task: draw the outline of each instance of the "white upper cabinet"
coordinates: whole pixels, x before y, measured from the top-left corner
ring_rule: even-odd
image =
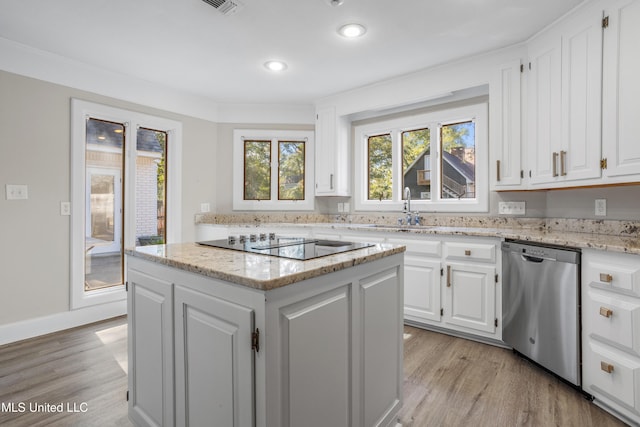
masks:
[[[638,115],[640,111],[640,58],[638,42],[640,41],[640,2],[632,0],[611,1],[612,5],[605,10],[606,20],[609,26],[604,30],[603,95],[603,156],[606,160],[606,168],[604,172],[607,182],[637,181],[640,176],[640,121]]]
[[[560,118],[561,74],[561,39],[550,34],[545,34],[532,42],[529,47],[528,82],[528,135],[530,178],[530,184],[536,184],[552,182],[558,177],[557,165],[557,156],[561,141],[560,137],[561,125]]]
[[[602,9],[588,8],[574,15],[560,25],[539,36],[529,44],[528,140],[529,150],[530,183],[533,188],[579,185],[574,181],[599,178],[601,153],[601,118],[602,104],[601,95],[602,73]]]
[[[491,167],[491,190],[499,189],[518,188],[522,182],[521,151],[521,66],[521,60],[517,59],[508,63],[501,65],[494,74],[490,87],[491,108],[490,117],[490,146],[492,162]]]
[[[349,163],[349,123],[344,119],[337,116],[335,107],[328,107],[317,110],[316,127],[315,173],[316,177],[315,190],[315,196],[350,196]]]

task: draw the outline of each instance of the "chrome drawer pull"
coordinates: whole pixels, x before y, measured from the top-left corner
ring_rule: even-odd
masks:
[[[612,317],[613,313],[614,312],[610,309],[605,307],[600,307],[600,315],[605,317],[608,318]]]
[[[465,250],[465,256],[470,256],[471,254],[471,250]]]
[[[614,371],[614,367],[613,365],[603,361],[601,361],[601,370],[602,370],[610,374]]]
[[[606,283],[611,283],[613,279],[612,275],[605,273],[600,273],[600,281]]]

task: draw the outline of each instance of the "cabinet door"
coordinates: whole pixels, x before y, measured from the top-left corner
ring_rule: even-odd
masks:
[[[128,360],[129,416],[139,426],[172,426],[174,421],[173,352],[173,309],[172,292],[173,284],[129,268],[128,275]]]
[[[640,38],[640,2],[631,0],[616,1],[608,11],[608,28],[604,30],[603,107],[603,144],[604,156],[607,160],[605,175],[611,177],[626,176],[625,180],[637,179],[640,174],[640,121],[638,117],[640,106],[640,57],[638,53],[638,42]]]
[[[350,128],[346,120],[337,116],[334,107],[328,107],[317,111],[316,127],[315,152],[315,170],[316,180],[315,195],[320,196],[349,196],[349,174],[350,170],[348,142]]]
[[[448,263],[446,267],[444,306],[444,322],[447,323],[485,332],[495,333],[496,311],[495,301],[496,301],[495,267],[478,265],[468,265],[457,263]]]
[[[530,149],[529,157],[530,175],[530,184],[537,184],[547,183],[555,181],[559,175],[558,162],[561,132],[561,38],[546,34],[542,39],[532,42],[530,46],[529,65],[529,86],[528,95],[529,101],[528,142]]]
[[[599,178],[601,174],[600,164],[601,152],[601,111],[602,59],[602,10],[589,11],[587,16],[580,14],[563,26],[562,42],[562,139],[558,159],[559,179],[574,180]]]
[[[440,321],[441,317],[440,313],[441,305],[440,291],[441,265],[440,261],[429,260],[418,256],[406,255],[404,265],[404,312],[406,319],[414,321],[426,320],[435,321]]]
[[[316,159],[315,171],[316,177],[316,195],[330,195],[334,193],[335,189],[335,170],[334,153],[336,129],[336,121],[335,108],[327,108],[317,111],[316,128],[315,130],[316,134]]]
[[[521,181],[521,62],[520,58],[499,67],[491,83],[491,99],[490,106],[491,110],[490,119],[491,145],[492,189],[508,186],[519,186]]]
[[[351,298],[349,286],[345,286],[305,299],[280,309],[279,323],[282,346],[281,351],[282,363],[282,427],[297,426],[316,427],[333,426],[337,427],[350,425],[351,402],[350,360],[352,351],[351,344]]]
[[[403,337],[402,304],[402,287],[399,281],[398,267],[361,279],[359,284],[360,296],[362,338],[361,343],[362,379],[359,385],[364,417],[362,426],[384,426],[395,425],[394,416],[402,406],[403,362],[402,341]],[[380,345],[380,343],[391,343],[388,345]],[[324,426],[336,425],[328,423]]]
[[[254,317],[253,310],[206,294],[177,285],[175,289],[175,341],[176,424],[180,426],[197,426],[204,425],[238,427],[251,426],[255,425],[254,408],[254,355],[251,346]]]

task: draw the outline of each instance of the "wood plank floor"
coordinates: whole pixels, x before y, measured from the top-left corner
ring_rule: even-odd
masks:
[[[406,326],[405,331],[405,360],[404,405],[399,418],[405,427],[432,426],[620,426],[624,424],[584,399],[580,393],[507,350]],[[127,417],[126,391],[127,387],[126,374],[126,318],[123,317],[0,347],[0,403],[6,406],[0,412],[0,425],[12,427],[55,426],[133,426]],[[64,413],[30,412],[29,404],[65,404]],[[16,411],[20,402],[26,403],[25,413],[10,412],[6,405],[14,402]],[[67,403],[83,409],[87,412],[66,412]]]

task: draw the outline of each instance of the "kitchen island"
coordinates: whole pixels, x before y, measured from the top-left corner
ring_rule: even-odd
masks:
[[[136,425],[287,426],[394,426],[402,399],[403,245],[382,244],[306,261],[300,261],[202,246],[194,243],[140,247],[127,251],[129,336],[129,416]]]

